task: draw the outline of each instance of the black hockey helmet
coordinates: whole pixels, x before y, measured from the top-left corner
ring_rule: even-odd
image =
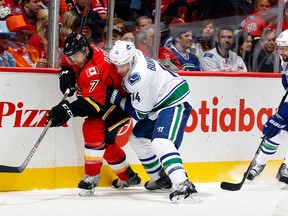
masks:
[[[90,46],[89,43],[88,39],[85,36],[85,35],[78,33],[74,33],[66,38],[64,43],[64,47],[63,51],[64,55],[69,56],[73,55],[74,54],[79,51],[81,51],[84,53],[86,49],[85,48]]]

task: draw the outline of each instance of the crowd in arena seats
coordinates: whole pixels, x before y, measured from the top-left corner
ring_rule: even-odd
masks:
[[[282,31],[288,29],[288,2],[284,3],[284,8],[278,9],[279,0],[244,0],[240,1],[228,0],[162,0],[160,29],[159,30],[159,51],[157,60],[167,67],[174,70],[203,71],[274,72],[274,61],[276,49],[276,30],[278,25],[277,14],[283,12]],[[0,35],[1,45],[0,66],[33,67],[47,67],[48,34],[49,0],[0,0]],[[111,49],[107,45],[107,36],[108,0],[60,0],[59,5],[59,60],[62,53],[63,43],[66,37],[72,33],[81,31],[93,45],[103,49]],[[153,57],[154,28],[155,0],[142,1],[138,0],[120,0],[115,2],[115,10],[112,31],[112,45],[118,40],[128,40],[133,42],[139,50],[143,51],[148,56]],[[88,2],[90,3],[87,19],[83,23],[83,15]]]

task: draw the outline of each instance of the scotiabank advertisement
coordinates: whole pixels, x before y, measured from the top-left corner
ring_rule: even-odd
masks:
[[[234,161],[251,160],[261,141],[262,127],[268,117],[274,113],[285,93],[281,83],[280,74],[247,73],[240,73],[178,72],[188,81],[191,92],[191,102],[193,109],[185,130],[184,138],[180,149],[184,162],[193,162]],[[0,165],[19,166],[26,158],[45,127],[46,115],[49,110],[60,102],[63,95],[59,89],[57,71],[52,69],[43,70],[27,69],[8,69],[2,68],[0,74],[0,131],[1,135],[0,150]],[[65,166],[83,166],[83,155],[82,118],[72,118],[65,127],[50,128],[43,139],[29,164],[27,168],[33,168]],[[119,131],[117,141],[124,148],[131,164],[139,164],[137,157],[129,145],[129,138],[133,125],[132,120]],[[285,151],[279,150],[273,159],[283,159]],[[288,147],[279,146],[284,149]]]

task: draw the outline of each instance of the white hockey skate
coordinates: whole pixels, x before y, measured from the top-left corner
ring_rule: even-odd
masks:
[[[264,169],[266,165],[267,164],[263,165],[259,164],[255,161],[254,161],[253,165],[247,177],[247,179],[253,181],[256,176],[260,175],[260,174]]]
[[[95,189],[95,188],[98,184],[98,183],[100,176],[99,174],[95,176],[85,175],[83,179],[79,182],[78,187],[80,190],[79,195],[82,196],[89,196],[94,195]]]
[[[188,180],[186,180],[186,181],[180,184],[177,189],[174,190],[169,196],[170,200],[175,203],[180,203],[184,201],[184,199],[191,198],[194,204],[195,203],[201,203],[201,200],[199,199],[197,190],[195,188],[194,184]]]
[[[278,172],[276,176],[277,179],[279,180],[281,189],[288,189],[288,168],[285,163],[284,164],[283,162],[279,168]]]

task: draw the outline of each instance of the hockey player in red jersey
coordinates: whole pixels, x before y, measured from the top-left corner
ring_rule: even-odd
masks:
[[[113,181],[112,185],[117,188],[121,188],[139,184],[141,180],[138,176],[131,168],[129,164],[126,160],[125,152],[115,143],[118,129],[124,125],[130,118],[121,108],[106,102],[106,87],[116,88],[124,94],[126,94],[121,85],[121,76],[117,73],[116,69],[110,62],[103,50],[89,45],[87,38],[83,34],[75,33],[66,38],[64,46],[64,55],[61,60],[61,69],[59,74],[60,88],[63,93],[69,88],[70,92],[68,96],[72,96],[77,90],[77,99],[70,103],[66,100],[53,107],[51,111],[47,114],[47,119],[52,119],[51,127],[61,126],[67,122],[71,117],[86,117],[84,121],[82,129],[85,145],[84,153],[85,167],[85,175],[78,185],[80,189],[80,195],[93,195],[99,180],[100,172],[104,158],[118,178]]]

